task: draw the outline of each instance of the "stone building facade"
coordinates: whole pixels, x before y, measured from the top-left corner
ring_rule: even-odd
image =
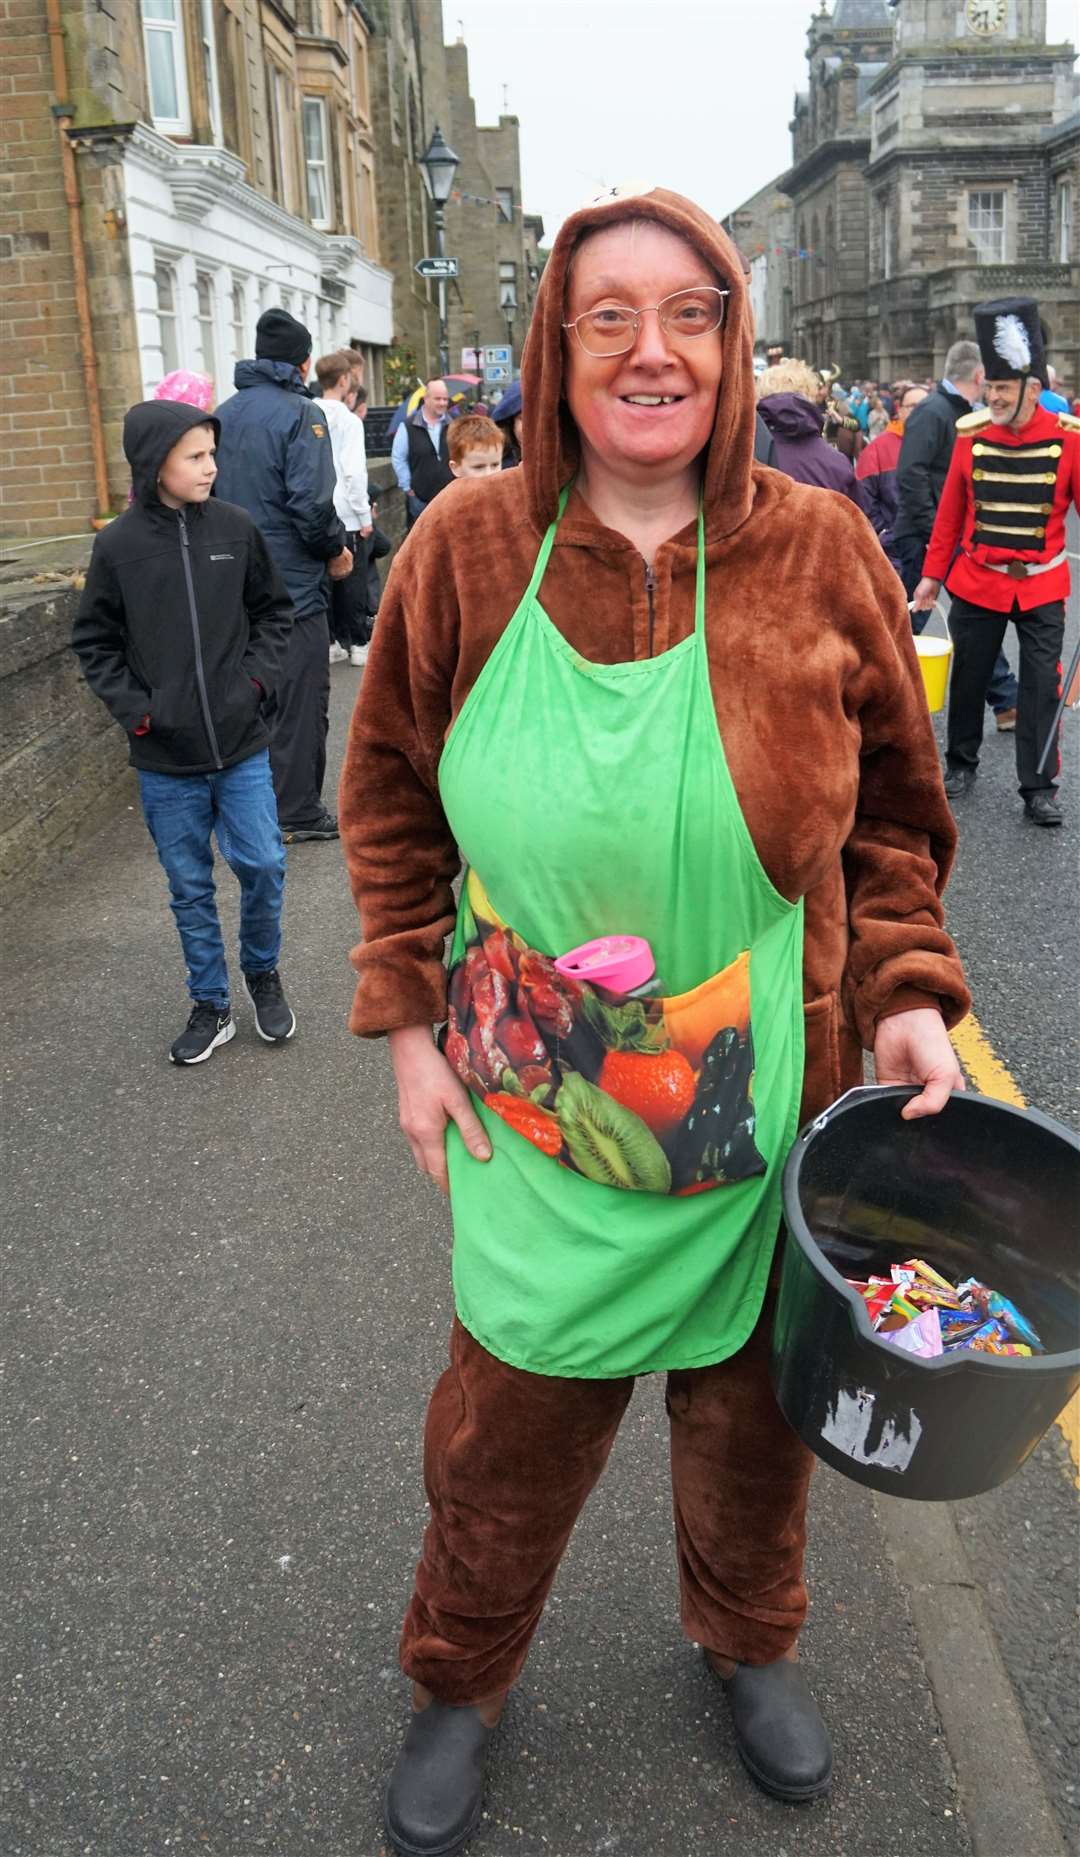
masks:
[[[516,372],[531,305],[530,268],[537,271],[534,253],[543,224],[529,234],[523,209],[518,118],[504,113],[493,126],[479,125],[469,84],[468,55],[464,41],[444,45],[442,0],[369,0],[380,30],[375,45],[374,101],[381,247],[394,271],[395,343],[400,354],[412,357],[418,378],[427,378],[438,366],[438,291],[415,273],[417,259],[435,254],[434,214],[419,164],[437,125],[460,160],[445,213],[446,252],[459,260],[460,275],[446,290],[450,370],[462,371],[464,350],[469,349],[471,373],[477,347],[510,346]]]
[[[794,214],[790,197],[774,181],[721,221],[748,264],[756,346],[761,350],[778,343],[786,347],[790,343],[799,261],[794,241]]]
[[[886,0],[837,0],[831,17],[823,11],[809,25],[807,56],[810,73],[809,91],[797,97],[792,125],[793,165],[783,185],[792,203],[796,252],[792,337],[795,350],[822,365],[841,365],[847,374],[866,372],[872,347],[868,300],[868,207],[865,169],[870,149],[870,91],[875,80],[887,66],[892,48],[892,18]]]
[[[379,390],[380,358],[392,336],[392,273],[380,262],[369,66],[373,21],[357,0],[2,0],[5,128],[10,149],[0,234],[9,322],[5,352],[17,359],[8,410],[9,455],[17,445],[20,461],[5,486],[5,533],[21,538],[81,529],[123,507],[129,482],[119,443],[123,411],[176,366],[210,374],[220,400],[230,393],[234,361],[252,353],[255,321],[265,307],[282,304],[309,324],[318,350],[356,339],[366,348],[374,392]],[[86,277],[85,315],[79,315],[79,274]],[[95,425],[105,474],[95,467]]]
[[[1080,122],[1072,46],[1047,46],[1045,0],[840,0],[811,20],[808,36],[809,88],[794,100],[792,168],[729,217],[734,226],[745,215],[779,279],[761,288],[765,298],[781,302],[785,272],[792,276],[789,322],[769,336],[820,366],[836,363],[847,378],[939,375],[950,341],[972,331],[972,305],[993,295],[1027,291],[1039,296],[1050,337],[1049,356],[1072,389],[1080,391]],[[794,263],[776,249],[789,210],[794,220]]]
[[[939,373],[950,341],[971,329],[971,307],[982,298],[1025,291],[1037,295],[1049,334],[1048,353],[1067,382],[1080,391],[1080,243],[1076,235],[1080,198],[1080,121],[1071,47],[1046,46],[1046,0],[977,0],[963,9],[948,0],[906,0],[898,9],[894,57],[872,89],[871,146],[866,172],[869,214],[870,372],[883,377]]]

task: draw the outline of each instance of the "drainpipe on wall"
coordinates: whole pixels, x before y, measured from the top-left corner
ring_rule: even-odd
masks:
[[[99,529],[112,519],[106,455],[88,287],[80,201],[74,153],[67,131],[75,115],[68,100],[68,80],[59,0],[46,0],[47,22],[52,68],[53,87],[57,98],[51,109],[57,124],[73,266],[75,299],[94,472],[97,513],[90,526]]]

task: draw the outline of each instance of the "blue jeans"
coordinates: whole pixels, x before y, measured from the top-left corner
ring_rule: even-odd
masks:
[[[172,909],[181,938],[191,999],[224,1008],[231,1002],[225,951],[216,905],[211,834],[215,831],[220,850],[240,883],[240,956],[242,971],[253,975],[276,968],[281,944],[281,917],[286,863],[270,770],[269,752],[265,749],[217,774],[170,775],[138,770],[144,816],[169,882]]]

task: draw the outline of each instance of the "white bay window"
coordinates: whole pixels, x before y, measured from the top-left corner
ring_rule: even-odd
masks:
[[[189,133],[191,124],[186,72],[182,0],[142,0],[142,18],[149,90],[150,113],[156,127],[171,133]]]
[[[302,101],[303,140],[307,187],[307,205],[308,217],[313,227],[325,230],[330,228],[332,223],[330,197],[329,152],[326,104],[322,98],[304,97]]]

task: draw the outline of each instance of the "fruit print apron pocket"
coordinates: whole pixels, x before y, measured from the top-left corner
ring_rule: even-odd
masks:
[[[558,973],[552,958],[533,949],[495,913],[475,872],[470,870],[462,905],[461,935],[449,979],[448,1023],[441,1040],[446,1057],[462,1080],[513,1131],[563,1166],[598,1184],[652,1194],[686,1196],[765,1174],[767,1164],[756,1144],[749,951],[688,993],[668,998],[644,999],[613,995]]]

